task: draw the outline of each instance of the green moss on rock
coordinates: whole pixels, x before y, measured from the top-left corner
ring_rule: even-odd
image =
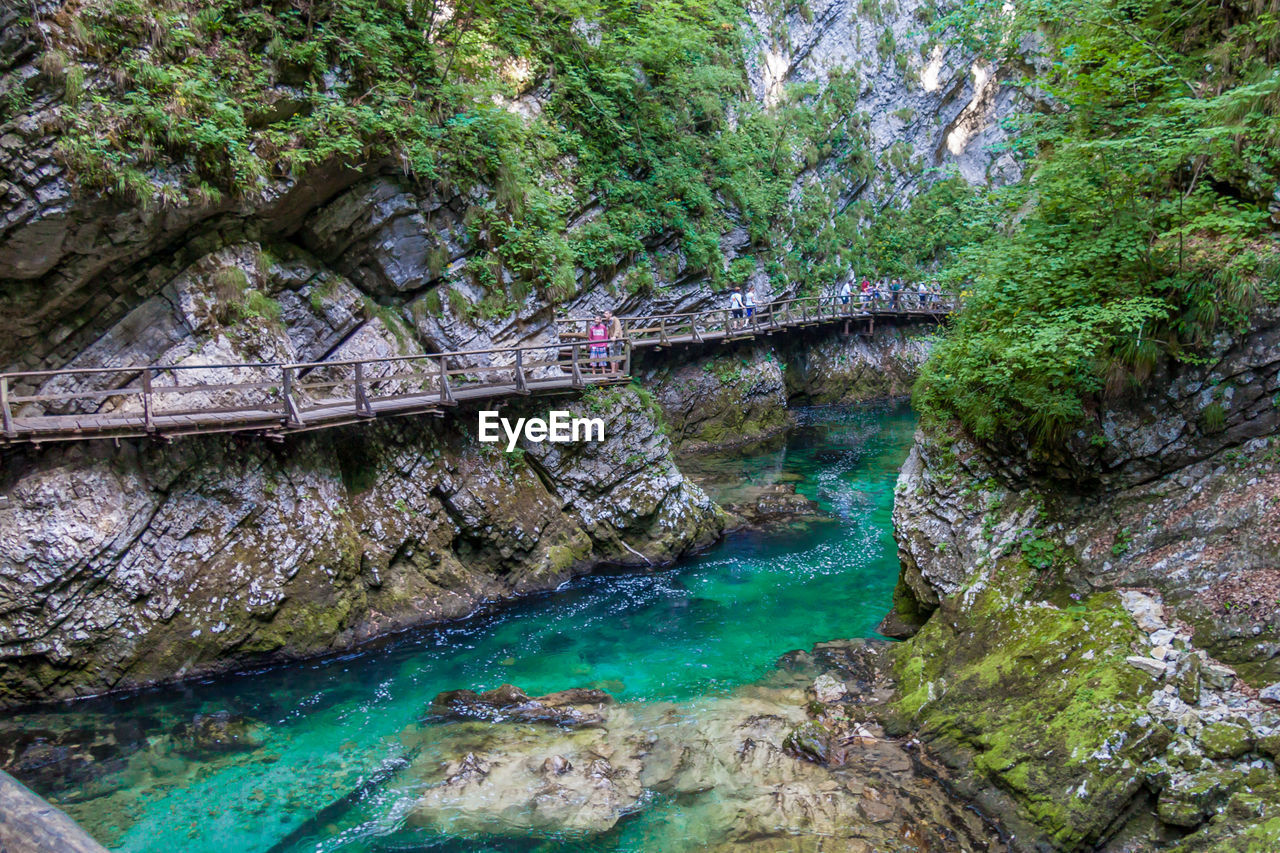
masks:
[[[1096,594],[1070,610],[1023,600],[1014,592],[1027,568],[1008,561],[998,586],[979,591],[967,605],[948,598],[916,636],[896,649],[894,667],[899,686],[894,705],[899,724],[912,729],[951,764],[968,766],[978,778],[1012,795],[1026,819],[1062,848],[1073,848],[1097,840],[1142,786],[1140,765],[1167,747],[1173,734],[1145,713],[1147,678],[1124,661],[1140,633],[1114,594]]]

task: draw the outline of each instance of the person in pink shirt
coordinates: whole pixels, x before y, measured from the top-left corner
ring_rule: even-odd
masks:
[[[607,361],[609,332],[608,327],[600,316],[595,316],[588,325],[587,336],[590,343],[590,350],[591,364],[594,374],[604,374],[609,366]]]

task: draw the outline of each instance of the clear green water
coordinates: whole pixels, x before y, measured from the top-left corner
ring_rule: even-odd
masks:
[[[822,506],[831,519],[772,531],[735,533],[714,549],[668,570],[646,574],[597,575],[464,623],[407,633],[354,655],[115,699],[94,700],[8,722],[48,729],[138,724],[158,746],[127,757],[123,770],[95,782],[47,793],[112,848],[133,851],[300,851],[562,849],[570,842],[481,848],[475,841],[418,838],[407,848],[395,831],[411,793],[396,786],[401,731],[416,721],[437,691],[463,687],[485,689],[510,681],[534,694],[581,685],[602,686],[620,699],[697,701],[763,677],[782,653],[830,638],[869,636],[889,606],[898,568],[890,518],[896,475],[911,442],[914,420],[907,406],[801,409],[798,425],[779,451],[735,454],[698,463],[700,476],[715,475],[712,493],[732,501],[742,485],[785,478]],[[224,709],[265,722],[262,749],[203,762],[190,761],[163,747],[165,732],[194,715]],[[582,849],[646,850],[646,821],[679,819],[679,805],[667,805],[628,821],[623,829]]]

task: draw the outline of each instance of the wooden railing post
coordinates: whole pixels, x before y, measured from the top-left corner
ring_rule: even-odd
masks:
[[[286,426],[300,426],[304,423],[293,396],[293,378],[294,368],[285,366],[283,372],[282,390]]]
[[[439,364],[440,392],[440,400],[441,404],[453,404],[455,401],[448,378],[447,361],[447,357],[441,356]]]
[[[515,383],[517,392],[523,394],[529,394],[527,386],[523,365],[523,348],[516,348],[515,373]]]
[[[148,433],[154,432],[155,428],[153,420],[152,397],[152,372],[151,368],[144,368],[142,376],[142,390],[145,428]]]
[[[572,387],[580,389],[585,386],[581,370],[580,357],[581,344],[575,343],[572,346]]]
[[[0,377],[0,413],[2,413],[4,434],[7,438],[11,438],[15,437],[16,433],[13,423],[12,415],[9,398],[8,377]]]
[[[660,327],[660,345],[665,346],[669,345],[669,340],[667,330],[667,320],[665,316],[661,318]]]
[[[632,352],[631,342],[629,339],[624,341],[624,367],[622,375],[626,377],[630,377]]]
[[[354,367],[354,380],[355,386],[354,393],[356,413],[363,417],[374,417],[375,415],[365,390],[363,374],[363,362],[357,362]]]

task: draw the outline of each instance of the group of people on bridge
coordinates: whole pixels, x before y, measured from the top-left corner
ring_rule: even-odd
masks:
[[[944,297],[941,286],[938,282],[927,283],[923,282],[916,285],[904,284],[901,278],[874,281],[865,276],[855,290],[856,275],[843,282],[837,287],[823,294],[822,301],[827,304],[851,305],[856,301],[861,307],[877,310],[886,305],[890,311],[897,311],[901,307],[913,307],[925,309],[932,307],[940,307]],[[757,298],[754,288],[749,284],[745,288],[735,286],[730,293],[728,307],[732,318],[741,326],[756,314]]]
[[[585,334],[569,332],[570,336],[585,338],[589,356],[586,367],[595,375],[619,374],[623,371],[625,342],[637,323],[661,324],[664,342],[669,319],[683,317],[697,341],[698,328],[722,329],[722,334],[731,335],[764,324],[776,323],[779,316],[785,316],[784,323],[792,323],[797,302],[812,306],[799,322],[808,322],[814,311],[830,319],[853,316],[858,313],[888,311],[941,310],[947,299],[939,283],[905,284],[901,278],[874,280],[865,275],[858,284],[857,276],[852,276],[818,296],[761,303],[754,286],[734,286],[729,293],[726,307],[691,314],[649,318],[629,318],[626,325],[611,311],[605,310],[586,321]]]
[[[915,307],[924,308],[940,305],[943,299],[941,285],[937,282],[930,283],[922,282],[916,285],[904,284],[900,278],[874,281],[865,276],[855,292],[855,276],[839,285],[836,296],[841,304],[849,304],[856,298],[863,304],[879,305],[887,303],[891,310],[898,310],[901,302],[904,298],[914,299]]]

